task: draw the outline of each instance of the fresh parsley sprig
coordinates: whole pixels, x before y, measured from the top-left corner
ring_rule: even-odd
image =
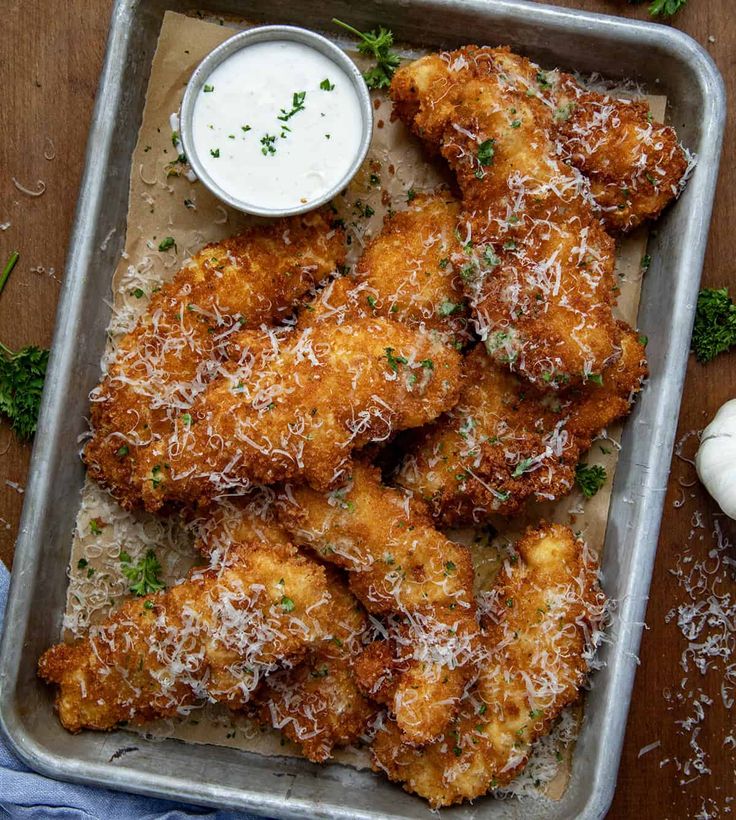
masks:
[[[662,16],[667,17],[672,16],[685,6],[687,0],[653,0],[649,7],[649,12],[651,16]]]
[[[600,465],[588,465],[584,463],[580,463],[576,466],[575,475],[575,480],[578,486],[585,498],[591,498],[601,489],[607,478],[607,474],[605,468]]]
[[[672,16],[685,6],[687,0],[629,0],[629,3],[636,4],[641,4],[645,2],[650,2],[649,7],[649,14],[654,17],[659,16],[668,17]]]
[[[391,51],[394,41],[393,32],[381,26],[369,32],[361,32],[352,26],[333,17],[333,23],[343,28],[359,38],[358,51],[362,54],[376,59],[376,66],[364,72],[363,76],[369,88],[377,89],[386,88],[390,85],[393,75],[400,63],[399,55]]]
[[[691,346],[699,362],[707,363],[720,354],[729,350],[736,345],[736,306],[729,295],[727,288],[717,289],[703,288],[698,296]]]
[[[120,552],[121,569],[124,576],[131,582],[130,591],[140,597],[163,589],[166,585],[157,578],[162,568],[153,550],[149,549],[137,563],[133,564],[130,555],[124,551]]]
[[[36,433],[38,415],[48,361],[49,350],[33,346],[27,346],[14,352],[0,341],[0,415],[5,417],[18,437],[28,440]],[[11,255],[0,276],[0,294],[19,258],[19,254],[16,250]]]

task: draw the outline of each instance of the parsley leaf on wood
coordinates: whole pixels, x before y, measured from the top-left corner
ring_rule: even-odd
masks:
[[[699,292],[691,343],[691,347],[698,360],[703,363],[709,362],[719,354],[727,351],[736,345],[736,306],[729,296],[727,288],[717,289],[704,288]]]
[[[661,15],[666,17],[674,15],[678,11],[685,6],[687,0],[653,0],[649,7],[649,11],[650,15],[655,16]]]
[[[5,416],[15,433],[22,439],[31,439],[36,430],[38,414],[48,361],[49,351],[35,346],[27,346],[15,352],[0,342],[0,416]],[[0,293],[19,257],[18,252],[13,252],[0,276]]]

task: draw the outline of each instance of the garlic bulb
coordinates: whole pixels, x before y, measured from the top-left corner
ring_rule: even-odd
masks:
[[[724,404],[717,412],[715,416],[702,433],[700,444],[695,460],[697,473],[704,486],[726,515],[736,520],[736,399],[732,399]]]

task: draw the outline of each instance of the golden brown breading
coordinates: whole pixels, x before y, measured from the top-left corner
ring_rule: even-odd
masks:
[[[83,728],[110,729],[123,721],[139,724],[155,718],[186,714],[202,700],[220,701],[232,708],[243,708],[264,676],[286,661],[293,663],[303,657],[308,648],[332,634],[331,600],[324,569],[286,545],[250,543],[231,548],[227,563],[207,570],[192,570],[186,580],[162,593],[126,601],[104,624],[93,629],[85,640],[53,646],[39,660],[39,674],[46,680],[60,686],[55,704],[62,724],[73,733]]]
[[[380,649],[373,648],[363,664],[373,663],[373,670],[364,682],[368,696],[387,702],[407,742],[422,744],[437,736],[450,719],[464,689],[474,673],[477,629],[472,563],[468,548],[450,541],[434,529],[423,508],[400,491],[382,486],[378,469],[356,462],[350,482],[326,495],[306,487],[287,487],[281,521],[297,542],[309,545],[322,559],[348,570],[350,588],[370,613],[388,616],[387,641]]]
[[[461,343],[467,340],[467,310],[460,277],[452,262],[452,257],[460,248],[455,234],[459,212],[459,203],[448,193],[430,195],[417,195],[406,210],[398,212],[387,219],[381,233],[368,244],[356,267],[355,280],[366,285],[363,291],[363,307],[370,312],[395,319],[413,327],[422,326],[440,333],[451,342]]]
[[[551,84],[547,92],[556,105],[555,120],[564,157],[588,177],[593,195],[608,229],[617,232],[628,232],[646,220],[655,220],[665,207],[682,192],[686,181],[690,159],[681,146],[673,128],[654,122],[645,101],[616,98],[606,94],[585,90],[570,75],[560,74],[558,82]]]
[[[277,670],[269,675],[253,696],[256,717],[263,723],[272,726],[298,745],[305,756],[315,762],[323,762],[331,757],[334,747],[353,744],[363,736],[377,713],[377,707],[364,696],[357,684],[353,670],[353,661],[360,651],[368,625],[366,614],[337,570],[326,566],[325,571],[330,597],[330,636],[310,649],[304,660],[292,667]],[[261,492],[222,502],[205,518],[194,523],[197,536],[195,547],[217,565],[228,558],[231,550],[243,543],[289,544],[289,533],[273,518],[271,501],[274,494],[264,488]]]
[[[504,81],[520,93],[543,101],[547,109],[547,118],[561,158],[580,170],[590,181],[591,194],[599,208],[605,225],[612,231],[628,231],[647,219],[655,219],[666,205],[681,192],[688,167],[688,159],[671,127],[653,122],[646,101],[626,99],[585,89],[571,76],[558,71],[543,71],[538,65],[508,49],[468,46],[456,52],[428,55],[395,75],[391,90],[397,112],[406,123],[410,122],[419,112],[422,97],[434,86],[445,87],[455,80],[460,80],[470,68],[471,61],[490,57],[503,71]],[[431,121],[435,128],[426,130],[426,139],[438,145],[441,139],[436,118]],[[440,96],[438,104],[442,115],[453,104],[451,98]]]
[[[364,611],[336,570],[327,568],[327,576],[331,597],[331,619],[333,636],[310,650],[305,660],[294,668],[278,670],[269,676],[255,698],[258,709],[257,715],[262,722],[279,730],[299,746],[306,757],[315,762],[323,762],[330,758],[334,747],[354,744],[365,734],[378,712],[378,707],[364,696],[357,682],[353,664],[361,649],[368,622]]]
[[[563,707],[575,701],[585,680],[605,610],[605,600],[597,581],[597,566],[581,541],[576,540],[569,528],[555,524],[542,524],[539,528],[528,530],[516,546],[518,553],[505,561],[489,601],[484,638],[486,653],[477,681],[463,701],[460,713],[439,740],[420,750],[404,744],[395,722],[389,722],[377,734],[372,748],[374,768],[386,773],[391,780],[402,782],[405,789],[427,799],[434,808],[471,800],[511,781],[526,766],[535,739],[548,732]]]
[[[480,344],[464,358],[464,385],[458,405],[426,430],[417,433],[400,469],[397,481],[428,502],[435,518],[446,526],[477,522],[493,513],[514,514],[532,497],[542,500],[558,499],[572,490],[577,462],[597,434],[615,420],[627,414],[647,372],[644,348],[633,330],[620,323],[622,355],[602,376],[600,385],[590,382],[584,387],[558,394],[540,394],[489,360]]]
[[[106,376],[92,395],[91,422],[94,434],[83,453],[90,475],[104,485],[125,508],[139,507],[156,477],[151,474],[167,449],[176,449],[191,423],[191,403],[217,372],[234,334],[244,326],[254,328],[287,316],[298,299],[345,260],[344,232],[333,227],[326,212],[318,211],[299,217],[274,221],[268,226],[254,227],[237,236],[206,246],[152,297],[147,311],[132,331],[122,338]]]
[[[410,96],[409,106],[398,104],[398,113],[415,112],[408,125],[425,140],[435,141],[457,177],[463,198],[460,234],[465,253],[456,257],[480,336],[487,343],[489,353],[533,382],[555,388],[570,383],[584,383],[590,374],[600,374],[615,354],[618,338],[613,314],[615,249],[613,241],[600,226],[584,177],[558,158],[550,113],[541,98],[524,94],[510,82],[494,51],[469,47],[438,58],[433,54],[397,71],[391,91],[394,100],[401,103],[404,93]]]
[[[470,340],[469,315],[461,280],[453,259],[461,249],[456,234],[459,204],[447,191],[429,195],[417,195],[406,210],[397,212],[386,218],[382,231],[367,245],[352,274],[335,280],[319,291],[311,302],[304,305],[299,318],[300,328],[323,322],[343,322],[352,317],[381,316],[399,321],[410,327],[426,329],[458,349]]]
[[[457,402],[460,356],[429,335],[383,318],[357,320],[340,325],[329,323],[296,330],[277,339],[276,334],[241,333],[239,357],[220,368],[222,373],[191,406],[191,424],[153,467],[143,496],[148,509],[155,510],[171,499],[193,507],[227,491],[247,489],[252,484],[304,478],[316,488],[329,489],[350,471],[351,451],[370,442],[387,439],[392,433],[428,422]]]

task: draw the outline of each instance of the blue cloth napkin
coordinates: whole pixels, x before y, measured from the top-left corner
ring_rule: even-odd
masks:
[[[123,793],[105,789],[61,782],[34,773],[15,757],[0,733],[0,818],[22,818],[26,820],[178,820],[195,817],[205,820],[256,820],[252,815],[231,811],[219,811]],[[0,634],[9,585],[10,574],[0,560]]]

